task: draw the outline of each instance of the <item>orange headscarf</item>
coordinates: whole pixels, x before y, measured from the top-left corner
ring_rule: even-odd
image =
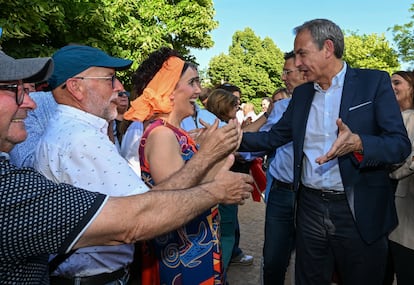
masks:
[[[178,57],[172,56],[167,60],[146,87],[138,98],[131,102],[131,106],[128,111],[124,115],[125,120],[138,121],[143,121],[152,117],[156,113],[170,113],[172,110],[172,104],[169,96],[172,94],[181,76],[184,65],[184,61]]]

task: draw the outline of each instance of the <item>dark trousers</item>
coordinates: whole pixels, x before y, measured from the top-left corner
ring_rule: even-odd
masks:
[[[237,205],[229,205],[219,204],[220,222],[220,227],[221,233],[220,238],[222,253],[223,267],[225,273],[228,267],[229,266],[233,251],[235,242],[235,236],[237,217]]]
[[[392,260],[391,247],[390,241],[388,241],[388,249],[387,264],[385,272],[384,277],[383,285],[393,285],[394,279],[395,270],[394,267],[394,261]]]
[[[414,262],[414,250],[410,249],[392,241],[390,241],[390,245],[392,257],[394,262],[395,269],[397,282],[398,285],[410,285],[414,284],[414,270],[413,266]]]
[[[294,220],[295,212],[295,192],[290,189],[280,187],[274,182],[270,190],[266,206],[265,233],[263,252],[263,277],[264,285],[283,285],[292,250],[294,246],[295,230]]]
[[[238,218],[238,205],[236,208],[236,214],[235,235],[235,241],[232,253],[232,258],[238,257],[239,255],[243,254],[243,253],[239,246],[240,240],[240,230]],[[248,174],[250,168],[251,162],[247,161],[240,161],[236,160],[230,170],[234,172],[244,173]]]
[[[386,235],[370,245],[364,242],[361,238],[355,224],[350,210],[345,195],[325,194],[321,195],[319,191],[311,191],[304,187],[300,188],[297,216],[296,247],[296,284],[301,285],[305,284],[326,285],[330,284],[333,272],[336,267],[342,285],[382,285],[387,257],[388,244]]]

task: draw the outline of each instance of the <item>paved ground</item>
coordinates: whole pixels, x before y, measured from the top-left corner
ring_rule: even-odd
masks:
[[[261,284],[260,275],[261,277],[260,268],[264,237],[265,205],[263,201],[259,203],[250,199],[246,200],[246,204],[239,206],[239,221],[241,233],[240,246],[245,253],[254,256],[254,263],[250,266],[230,265],[228,273],[228,279],[229,285],[257,285]],[[294,284],[291,279],[290,269],[289,267],[285,281],[285,285],[290,285]]]
[[[241,235],[240,244],[241,249],[247,254],[254,256],[254,263],[250,266],[230,265],[228,273],[228,281],[230,285],[256,285],[260,284],[260,267],[264,234],[265,203],[261,202],[255,202],[250,199],[245,202],[245,204],[239,207],[239,219]]]

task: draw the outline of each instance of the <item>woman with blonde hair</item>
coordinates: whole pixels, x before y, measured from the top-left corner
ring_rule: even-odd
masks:
[[[226,90],[222,89],[215,89],[210,93],[209,98],[206,105],[207,110],[214,114],[222,121],[227,123],[230,120],[236,118],[236,114],[239,108],[239,99],[230,92]]]

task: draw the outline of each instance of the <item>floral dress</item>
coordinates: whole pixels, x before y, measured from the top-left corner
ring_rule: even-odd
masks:
[[[152,242],[153,248],[155,252],[159,270],[160,284],[181,284],[185,285],[206,284],[223,284],[223,275],[221,251],[219,241],[219,218],[218,207],[216,206],[203,213],[182,227],[165,235],[155,238]],[[146,140],[151,131],[159,126],[165,126],[169,128],[174,132],[181,147],[181,155],[184,161],[188,161],[197,151],[196,145],[192,138],[184,131],[175,127],[161,119],[157,119],[150,124],[143,134],[139,148],[139,153],[142,178],[147,184],[154,185],[149,169],[149,164],[145,158],[144,151]]]

